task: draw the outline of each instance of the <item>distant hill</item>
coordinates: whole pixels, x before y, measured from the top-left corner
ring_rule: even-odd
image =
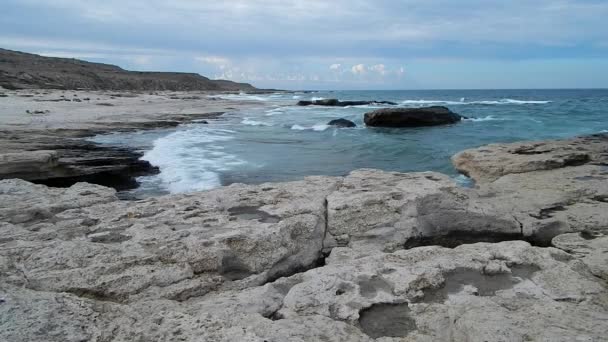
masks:
[[[224,80],[212,80],[198,74],[192,73],[162,72],[144,72],[128,71],[114,65],[96,63],[75,59],[48,57],[3,49],[0,49],[0,86],[9,89],[59,89],[124,90],[161,90],[182,91],[199,90],[222,91],[254,91],[258,89],[247,83],[240,83]]]

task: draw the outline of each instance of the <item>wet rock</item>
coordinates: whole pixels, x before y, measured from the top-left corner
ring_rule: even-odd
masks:
[[[299,106],[323,106],[344,107],[350,106],[373,105],[397,105],[396,103],[388,101],[340,101],[336,99],[320,99],[322,100],[306,101],[300,101],[296,104]]]
[[[356,127],[356,124],[353,122],[349,120],[341,118],[342,119],[335,119],[328,122],[328,125],[337,127],[342,128],[352,128]]]
[[[381,109],[366,113],[364,116],[364,121],[367,126],[378,127],[411,127],[432,126],[458,123],[463,117],[449,110],[448,108],[440,106],[431,106],[433,107],[415,108],[389,108]]]

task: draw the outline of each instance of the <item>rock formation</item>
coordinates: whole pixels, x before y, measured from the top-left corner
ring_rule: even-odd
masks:
[[[309,177],[302,181],[253,185],[236,184],[210,191],[128,201],[118,200],[113,189],[79,182],[69,188],[52,188],[14,179],[0,182],[0,341],[175,341],[400,341],[543,341],[602,340],[608,333],[608,234],[608,174],[599,163],[608,146],[604,136],[585,138],[597,142],[577,145],[578,152],[590,154],[588,163],[564,164],[548,169],[539,164],[539,169],[484,177],[480,171],[475,188],[460,188],[447,176],[432,172],[406,174],[373,170],[358,170],[345,177]],[[467,158],[467,169],[483,170],[485,161],[514,158],[510,164],[527,162],[508,155],[509,145],[493,145],[483,152],[484,158]],[[576,139],[569,142],[546,142],[553,149],[536,149],[547,160],[566,153]],[[461,155],[476,155],[474,149]]]
[[[381,109],[366,113],[364,116],[364,121],[367,126],[382,127],[411,127],[432,126],[450,124],[456,123],[463,119],[463,117],[449,110],[448,108],[440,106],[431,106],[433,107],[413,108],[389,108]]]
[[[351,121],[346,119],[341,118],[339,119],[335,119],[328,122],[328,125],[333,126],[340,128],[352,128],[356,127],[356,124],[355,123]]]
[[[305,101],[307,100],[300,101],[296,104],[299,106],[312,106],[310,105],[319,106],[323,106],[342,107],[350,106],[373,105],[378,105],[382,104],[387,105],[397,105],[396,103],[388,101],[340,101],[336,99],[320,99],[322,100]]]

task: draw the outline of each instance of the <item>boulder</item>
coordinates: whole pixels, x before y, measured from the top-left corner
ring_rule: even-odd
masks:
[[[321,99],[323,100],[305,101],[307,100],[300,101],[296,104],[299,106],[309,106],[313,105],[318,106],[329,106],[342,107],[350,106],[373,105],[378,105],[382,104],[387,105],[397,105],[396,103],[388,101],[340,101],[336,99]]]
[[[364,116],[364,121],[367,126],[380,127],[409,127],[432,126],[458,123],[463,117],[449,110],[448,108],[440,106],[433,106],[422,108],[389,108],[381,109],[366,113]]]
[[[352,128],[356,127],[356,124],[355,123],[351,121],[346,119],[341,118],[339,119],[335,119],[330,121],[327,125],[333,126],[341,128]]]

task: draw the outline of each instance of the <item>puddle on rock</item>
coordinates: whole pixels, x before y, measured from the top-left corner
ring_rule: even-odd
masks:
[[[474,287],[476,291],[475,295],[480,296],[494,296],[497,291],[507,290],[512,288],[523,279],[530,279],[532,275],[540,269],[537,266],[523,265],[511,267],[511,273],[498,274],[494,275],[486,275],[477,270],[462,268],[458,268],[446,275],[444,285],[442,288],[426,292],[422,302],[429,302],[442,303],[446,301],[450,294],[455,294],[460,292],[468,285]]]
[[[410,310],[407,303],[396,304],[384,303],[378,303],[360,312],[359,324],[363,332],[372,338],[389,337],[405,337],[412,331],[417,330],[416,322],[410,315]]]

